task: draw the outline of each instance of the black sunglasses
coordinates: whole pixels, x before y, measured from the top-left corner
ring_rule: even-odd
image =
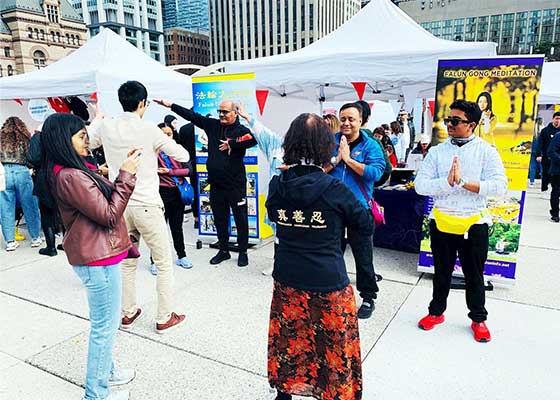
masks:
[[[462,118],[454,117],[447,117],[449,118],[444,118],[444,123],[447,124],[445,125],[450,124],[455,127],[459,125],[461,123],[470,123],[471,121],[460,119]]]
[[[226,110],[218,109],[217,112],[220,115],[224,114],[225,115],[226,115],[234,110]]]

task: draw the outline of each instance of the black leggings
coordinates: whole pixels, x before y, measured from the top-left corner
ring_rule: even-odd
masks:
[[[165,212],[164,213],[166,221],[169,221],[169,224],[175,250],[179,259],[186,257],[183,231],[184,205],[181,199],[180,193],[178,187],[160,187],[160,195],[164,203]]]

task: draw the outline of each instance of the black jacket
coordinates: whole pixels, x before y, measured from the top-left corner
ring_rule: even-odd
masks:
[[[207,162],[208,180],[211,185],[216,188],[226,189],[244,187],[246,186],[246,177],[245,166],[243,160],[247,148],[255,146],[257,142],[250,132],[248,128],[240,124],[239,118],[231,125],[223,126],[218,119],[205,117],[189,109],[173,104],[171,110],[183,118],[190,121],[196,126],[202,129],[206,132],[208,139],[208,157]],[[220,141],[228,139],[231,150],[231,155],[226,151],[219,151]]]
[[[340,181],[312,166],[297,166],[271,179],[266,206],[270,220],[276,223],[279,245],[275,255],[273,278],[279,282],[297,289],[321,292],[329,292],[339,290],[347,286],[349,282],[340,243],[343,229],[347,226],[366,236],[373,234],[373,222],[370,210],[362,207],[350,189]]]
[[[46,170],[43,164],[45,161],[43,155],[41,140],[41,133],[36,133],[31,138],[26,158],[29,163],[35,171],[33,176],[34,184],[33,193],[38,199],[42,206],[50,208],[56,208],[56,203],[48,188],[46,176]]]
[[[548,148],[548,152],[547,154],[550,160],[550,164],[549,175],[560,175],[560,129],[555,135],[552,140]]]
[[[548,156],[548,148],[554,136],[558,132],[560,132],[560,128],[555,128],[551,122],[549,125],[542,129],[540,134],[538,138],[538,146],[536,152],[536,157],[542,156],[544,164],[549,164],[550,160]]]

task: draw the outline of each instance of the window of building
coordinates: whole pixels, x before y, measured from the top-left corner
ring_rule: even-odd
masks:
[[[0,66],[0,77],[4,76],[3,75],[3,69],[1,65]]]
[[[52,42],[55,42],[56,38],[55,33],[54,31],[51,31],[51,36]]]
[[[33,54],[33,59],[35,67],[38,69],[45,67],[46,62],[46,58],[44,53],[42,51],[38,50],[36,50]]]
[[[38,41],[39,39],[39,31],[38,29],[34,29],[35,37]]]
[[[10,64],[9,66],[8,64],[7,69],[8,76],[12,76],[13,74],[13,68]]]
[[[40,32],[40,38],[41,40],[45,40],[45,31],[41,29]]]
[[[28,38],[33,38],[33,30],[30,26],[28,29]]]
[[[10,47],[4,47],[4,53],[6,57],[10,57]]]
[[[79,47],[80,45],[80,36],[78,35],[76,35],[76,43]]]
[[[56,32],[56,41],[59,43],[61,43],[61,36],[60,32]]]
[[[65,35],[66,39],[65,43],[68,44],[70,44],[70,37],[68,33]]]
[[[48,20],[52,23],[59,23],[59,15],[58,6],[52,5],[47,5],[46,8]]]

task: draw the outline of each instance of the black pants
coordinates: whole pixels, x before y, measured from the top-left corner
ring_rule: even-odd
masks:
[[[550,196],[551,216],[558,217],[560,212],[559,208],[560,198],[560,174],[556,174],[554,175],[550,175],[550,181],[552,188],[551,194]]]
[[[438,230],[433,219],[430,223],[431,248],[433,255],[435,268],[433,279],[433,297],[429,307],[429,314],[438,316],[444,313],[446,309],[452,275],[457,255],[459,259],[465,279],[466,289],[466,301],[469,312],[468,317],[475,322],[486,321],[487,313],[485,306],[485,292],[483,275],[484,265],[487,258],[489,233],[487,224],[474,225],[469,229],[468,240],[462,235],[444,233]]]
[[[198,176],[196,170],[194,170],[190,177],[190,182],[191,184],[194,189],[194,195],[193,202],[191,206],[193,217],[198,219],[199,217],[199,208],[198,210],[199,202],[198,180]]]
[[[58,227],[58,220],[57,216],[58,216],[56,209],[50,207],[42,201],[39,201],[39,205],[41,217],[41,222],[42,228],[46,236],[46,231],[50,228],[56,231]]]
[[[550,175],[548,171],[549,171],[550,167],[550,161],[546,160],[543,156],[542,160],[541,177],[541,191],[547,191],[550,181]]]
[[[377,298],[377,293],[379,290],[376,279],[373,263],[373,235],[369,236],[364,236],[351,229],[347,229],[347,240],[343,236],[341,240],[343,254],[348,243],[350,245],[354,258],[356,266],[356,274],[357,272],[356,283],[357,289],[361,297],[366,301],[371,301]]]
[[[219,243],[220,250],[228,250],[229,236],[230,208],[234,218],[237,231],[237,242],[240,252],[246,252],[248,247],[248,212],[246,196],[246,186],[230,189],[215,188],[211,185],[210,196],[210,201]]]
[[[175,250],[179,259],[187,256],[186,255],[184,242],[183,227],[184,209],[185,207],[181,199],[180,193],[178,187],[160,187],[160,195],[164,203],[164,209],[165,207],[164,215],[167,222],[168,220]]]

